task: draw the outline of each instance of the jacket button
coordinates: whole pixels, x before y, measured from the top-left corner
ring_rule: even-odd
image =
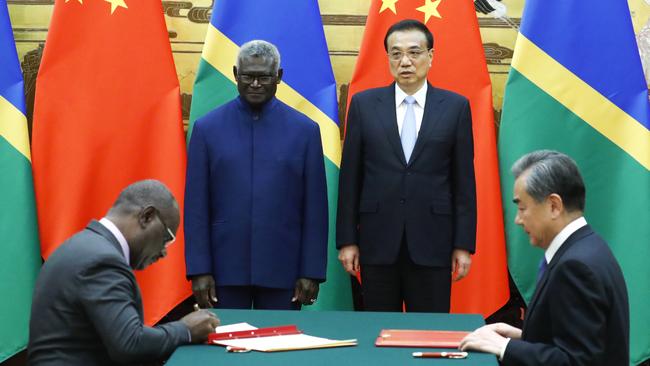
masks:
[[[406,200],[404,199],[400,199],[399,203],[400,201],[400,204],[404,204]]]

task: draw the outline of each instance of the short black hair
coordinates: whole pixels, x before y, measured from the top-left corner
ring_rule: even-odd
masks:
[[[386,51],[388,51],[387,44],[387,40],[390,35],[395,32],[399,31],[403,31],[416,30],[422,32],[425,36],[427,40],[427,49],[429,50],[433,48],[434,43],[434,39],[433,35],[429,29],[424,24],[419,21],[411,19],[406,19],[393,24],[387,31],[384,40],[384,46]]]

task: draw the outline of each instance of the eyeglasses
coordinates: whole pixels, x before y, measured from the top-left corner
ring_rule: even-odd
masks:
[[[172,244],[176,239],[175,235],[174,234],[171,230],[166,224],[162,218],[158,209],[156,209],[156,215],[159,219],[165,228],[168,235],[166,239],[165,237],[164,243],[165,241],[166,246]]]
[[[391,61],[399,61],[403,59],[404,55],[405,55],[412,61],[414,61],[418,59],[429,50],[427,50],[422,49],[418,48],[416,49],[409,49],[408,51],[404,52],[396,50],[392,51],[388,53],[388,56]]]
[[[238,74],[237,79],[241,82],[247,84],[252,84],[256,79],[260,85],[269,85],[275,82],[277,76],[273,75],[258,75],[242,74]]]

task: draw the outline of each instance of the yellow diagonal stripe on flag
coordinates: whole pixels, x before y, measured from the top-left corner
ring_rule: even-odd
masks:
[[[541,89],[559,102],[596,130],[615,144],[650,171],[650,131],[635,119],[550,56],[527,38],[523,34],[519,33],[512,62],[513,67]]]
[[[276,96],[281,101],[302,113],[319,125],[320,129],[324,153],[327,158],[338,167],[340,166],[341,152],[339,129],[337,124],[317,107],[295,90],[283,81],[279,84]],[[202,58],[232,82],[236,83],[231,69],[234,64],[239,50],[239,46],[233,42],[220,31],[210,24],[208,28],[205,45],[202,54]]]
[[[6,140],[19,152],[28,160],[31,161],[31,156],[29,146],[29,141],[26,116],[10,102],[0,95],[0,135]]]

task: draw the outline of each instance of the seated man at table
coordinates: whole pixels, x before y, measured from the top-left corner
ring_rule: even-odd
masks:
[[[28,364],[33,365],[95,365],[152,362],[169,356],[178,345],[204,342],[219,323],[215,315],[206,310],[196,311],[177,321],[149,328],[143,324],[143,312],[140,291],[132,270],[142,270],[167,254],[166,249],[173,241],[180,221],[178,204],[169,190],[159,181],[147,180],[134,183],[123,190],[106,216],[99,221],[91,221],[85,229],[68,239],[45,262],[36,282],[31,313],[28,353]]]
[[[554,151],[542,150],[525,155],[514,164],[512,170],[516,178],[514,186],[514,202],[519,207],[514,223],[521,225],[530,238],[531,244],[546,250],[541,261],[536,290],[529,304],[522,330],[503,323],[486,325],[471,333],[461,342],[460,349],[482,351],[498,355],[503,365],[629,365],[629,314],[627,290],[621,269],[605,241],[591,229],[583,216],[585,204],[585,187],[575,162],[566,155]]]

